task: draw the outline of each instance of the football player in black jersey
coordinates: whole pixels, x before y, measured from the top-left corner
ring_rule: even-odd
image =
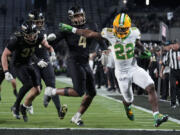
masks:
[[[46,87],[50,87],[55,88],[55,75],[54,71],[50,58],[49,54],[46,48],[44,48],[40,43],[35,49],[35,55],[37,58],[35,62],[34,66],[37,72],[39,81],[40,83],[42,78],[45,83]],[[46,30],[44,25],[45,21],[45,18],[42,12],[37,10],[32,10],[28,15],[28,20],[35,24],[36,25],[38,30],[42,33],[43,33],[44,37],[48,39],[46,40],[53,40],[53,34],[50,34],[47,38]],[[55,104],[58,114],[59,118],[62,119],[63,119],[67,111],[67,105],[63,105],[61,108],[60,100],[58,95],[52,97],[53,103]],[[48,102],[51,98],[44,96],[44,106],[46,107],[48,106]],[[30,92],[29,94],[31,94]],[[46,99],[47,98],[49,99]],[[31,107],[32,109],[32,106]],[[31,110],[30,111],[31,113]]]
[[[71,121],[77,125],[83,125],[83,120],[82,122],[81,117],[88,108],[90,105],[93,99],[96,94],[94,78],[93,74],[89,65],[89,48],[91,43],[93,39],[88,39],[82,36],[76,35],[69,32],[64,32],[60,31],[57,35],[57,38],[54,43],[55,43],[63,39],[65,39],[69,48],[69,55],[67,59],[67,64],[70,75],[72,79],[73,84],[73,88],[69,87],[56,89],[48,88],[45,89],[45,95],[50,95],[48,96],[55,95],[70,96],[77,97],[85,95],[84,96],[82,102],[78,111],[72,118]],[[83,28],[84,29],[88,28],[93,29],[90,24],[86,22],[86,18],[85,13],[83,9],[77,6],[68,10],[69,20],[70,20],[70,24],[79,28]],[[49,91],[53,91],[53,93],[49,93]]]
[[[46,39],[44,38],[43,34],[38,31],[35,25],[29,22],[26,22],[21,25],[20,32],[15,33],[10,39],[8,43],[7,42],[7,46],[3,52],[2,57],[2,64],[3,70],[7,79],[7,80],[11,80],[13,78],[8,68],[8,61],[7,59],[9,55],[14,54],[13,57],[13,65],[16,72],[16,74],[18,78],[22,83],[23,84],[19,91],[19,93],[15,103],[14,104],[12,108],[13,116],[17,118],[18,119],[20,119],[19,110],[19,108],[23,116],[25,123],[28,119],[26,114],[26,110],[32,103],[36,96],[40,94],[41,88],[40,90],[40,85],[38,81],[36,72],[33,67],[31,63],[31,59],[35,51],[35,47],[36,47],[40,44],[46,48],[48,49],[52,56],[51,57],[55,59],[55,55],[54,50],[48,43]],[[31,90],[32,94],[27,96],[26,100],[25,100],[24,104],[20,105],[20,103],[24,96],[31,88]]]

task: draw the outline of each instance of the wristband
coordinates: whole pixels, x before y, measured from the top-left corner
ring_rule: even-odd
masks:
[[[74,33],[75,34],[77,30],[77,28],[73,27],[72,29],[72,33]]]

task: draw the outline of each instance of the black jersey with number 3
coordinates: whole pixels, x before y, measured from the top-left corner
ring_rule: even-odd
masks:
[[[13,51],[13,64],[16,65],[28,64],[30,61],[31,57],[34,53],[35,51],[35,47],[37,47],[42,41],[44,37],[43,38],[43,34],[39,33],[38,35],[38,39],[37,39],[36,43],[32,44],[28,44],[20,34],[17,33],[12,36],[11,37],[8,42],[7,47],[12,53]]]

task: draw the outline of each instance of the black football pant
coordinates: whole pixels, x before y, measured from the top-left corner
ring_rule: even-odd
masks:
[[[177,70],[171,69],[170,76],[170,84],[171,98],[171,105],[176,105],[176,96],[179,101],[180,101],[180,89],[177,87],[176,82],[177,80],[180,84],[180,70]]]
[[[86,64],[78,62],[76,60],[69,58],[67,61],[68,68],[70,75],[71,79],[72,77],[73,87],[74,89],[79,95],[80,96],[84,95],[84,93],[93,97],[96,95],[95,84],[94,80],[94,76],[90,67],[89,64],[86,63]]]
[[[37,74],[33,66],[28,64],[25,65],[17,66],[15,66],[15,68],[16,74],[18,78],[21,82],[22,83],[22,87],[20,88],[18,96],[14,104],[14,105],[18,110],[20,105],[20,104],[23,98],[28,91],[33,87],[35,87],[39,85],[37,78],[38,78]]]

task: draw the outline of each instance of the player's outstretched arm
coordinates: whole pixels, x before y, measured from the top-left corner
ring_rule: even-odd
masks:
[[[63,24],[65,23],[60,23],[59,25],[59,29],[62,31],[73,32],[71,33],[77,34],[83,36],[87,38],[102,38],[100,33],[87,29],[80,29],[70,26],[72,25]]]

